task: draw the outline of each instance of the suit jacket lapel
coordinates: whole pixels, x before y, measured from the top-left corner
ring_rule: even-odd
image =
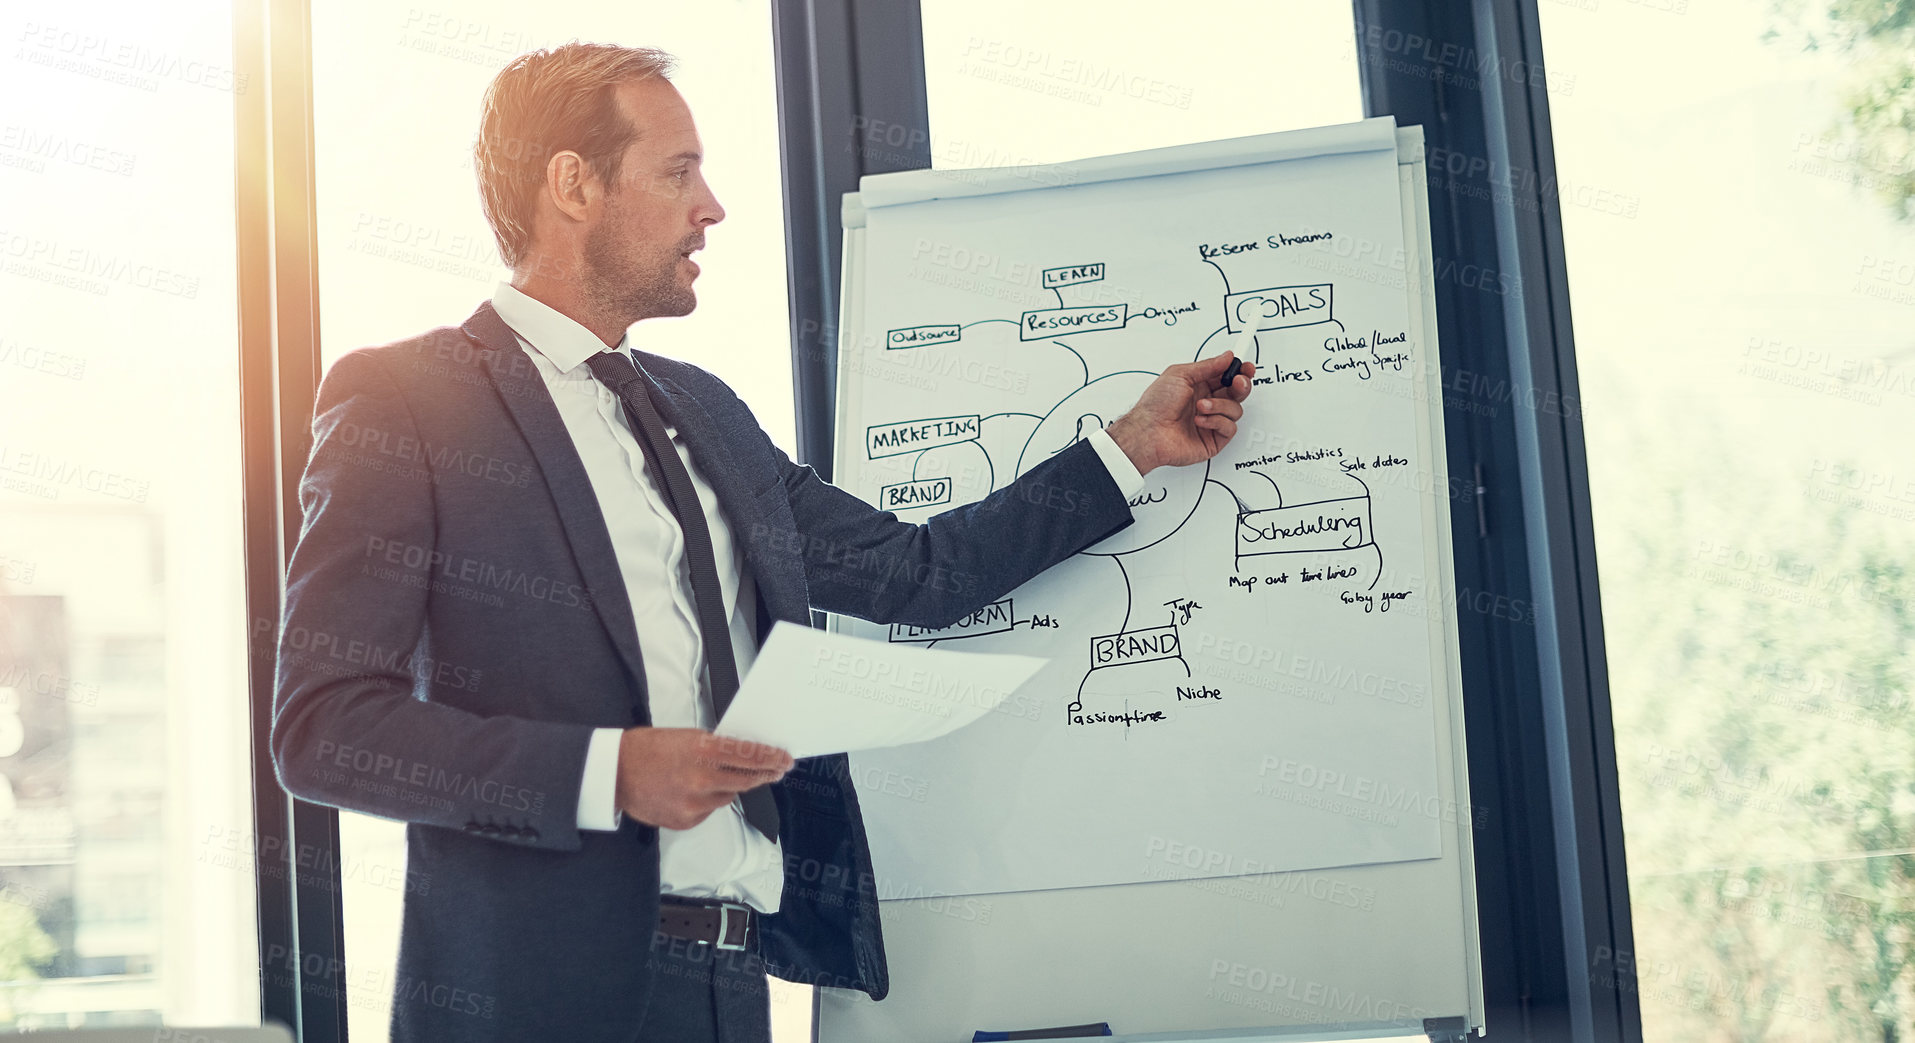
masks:
[[[772,553],[763,540],[751,538],[768,521],[766,505],[757,497],[766,490],[755,488],[749,478],[752,473],[719,424],[693,395],[668,377],[657,375],[646,367],[648,353],[638,352],[641,370],[657,393],[652,396],[662,418],[675,430],[719,499],[719,506],[732,530],[735,541],[743,547],[760,594],[778,616],[807,619],[810,611],[803,589],[802,570],[793,573],[796,558]],[[769,482],[776,482],[775,472],[767,476]]]
[[[668,378],[659,377],[641,368],[655,392],[652,397],[662,417],[686,443],[687,450],[718,497],[720,509],[735,531],[757,519],[758,514],[752,490],[746,488],[745,473],[727,440],[718,435],[715,422],[696,399]]]
[[[491,379],[538,462],[558,511],[572,554],[588,587],[595,610],[614,644],[643,693],[645,678],[634,616],[607,527],[588,476],[541,375],[521,346],[516,335],[487,301],[461,326],[464,332],[482,347],[481,356]]]

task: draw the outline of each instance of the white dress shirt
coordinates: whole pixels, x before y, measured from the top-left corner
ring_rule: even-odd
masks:
[[[584,466],[609,532],[638,631],[653,726],[711,728],[716,725],[681,530],[648,468],[618,398],[594,377],[585,360],[606,349],[597,337],[574,320],[503,282],[491,299],[497,313],[515,333],[544,380]],[[737,800],[688,830],[659,829],[662,893],[740,901],[767,913],[779,910],[784,873],[780,845],[747,823]],[[752,624],[756,595],[752,577],[713,491],[673,427],[667,426],[674,448],[684,462],[705,513],[739,677],[749,670],[757,647]],[[596,729],[588,747],[578,808],[578,827],[587,830],[616,830],[622,816],[616,807],[616,770],[621,728]],[[1121,491],[1128,499],[1143,488],[1143,477],[1104,431],[1088,436]],[[629,334],[614,350],[628,351]]]

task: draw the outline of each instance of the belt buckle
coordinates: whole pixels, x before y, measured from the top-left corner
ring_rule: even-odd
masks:
[[[716,950],[737,951],[745,951],[747,947],[746,941],[749,928],[749,907],[721,902],[718,907],[720,914],[720,928],[714,946]],[[739,942],[731,945],[727,941],[730,935],[729,925],[734,911],[738,912],[742,924]]]

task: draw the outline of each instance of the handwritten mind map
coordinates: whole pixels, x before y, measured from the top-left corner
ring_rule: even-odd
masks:
[[[1220,302],[1136,308],[1126,301],[1072,306],[1062,290],[1106,281],[1108,264],[1093,261],[1040,270],[1041,287],[1056,294],[1056,306],[1028,309],[1017,315],[885,330],[887,351],[926,350],[940,345],[953,354],[968,343],[994,344],[992,324],[1014,326],[1018,342],[1046,343],[1075,357],[1083,377],[1043,413],[1019,411],[907,418],[869,425],[865,431],[866,460],[911,457],[910,477],[878,486],[874,503],[900,515],[953,504],[959,471],[981,472],[983,485],[966,487],[972,495],[995,490],[1123,414],[1158,374],[1146,369],[1095,374],[1096,346],[1078,347],[1075,338],[1125,329],[1134,321],[1189,328],[1207,312],[1222,314],[1223,324],[1195,339],[1195,358],[1231,347],[1270,372],[1255,379],[1260,385],[1373,379],[1382,374],[1401,374],[1411,359],[1407,329],[1352,336],[1334,313],[1335,283],[1302,284],[1233,292],[1216,258],[1261,247],[1335,241],[1334,232],[1322,231],[1241,244],[1197,244],[1193,254],[1221,276]],[[1357,471],[1408,466],[1408,459],[1391,451],[1368,460],[1337,446],[1238,460],[1232,476],[1212,476],[1209,464],[1154,471],[1148,490],[1129,500],[1135,524],[1081,553],[1109,560],[1124,583],[1126,610],[1117,632],[1090,636],[1084,676],[1062,717],[1070,725],[1165,723],[1173,718],[1174,704],[1190,700],[1219,703],[1223,692],[1205,684],[1174,685],[1161,706],[1126,691],[1122,705],[1084,704],[1083,689],[1096,671],[1173,660],[1192,678],[1179,631],[1204,605],[1179,597],[1140,613],[1125,561],[1184,531],[1206,493],[1228,497],[1234,511],[1233,560],[1226,589],[1252,594],[1259,585],[1328,584],[1341,603],[1372,611],[1412,595],[1410,589],[1373,594],[1383,573],[1383,552],[1373,538],[1371,489]],[[1048,611],[1016,618],[1013,599],[1002,599],[940,630],[893,625],[888,639],[927,645],[1059,625]],[[1289,366],[1277,351],[1266,365],[1262,343],[1274,333],[1319,326],[1321,354],[1313,368]],[[983,439],[987,424],[1001,430],[998,438]],[[1284,478],[1292,478],[1292,495],[1284,496]],[[1333,460],[1335,471],[1314,465]],[[1346,478],[1340,486],[1325,474]]]
[[[1207,875],[1137,862],[1150,836],[1173,836],[1277,867],[1300,868],[1434,856],[1438,825],[1285,784],[1270,766],[1303,756],[1317,778],[1363,779],[1363,791],[1435,793],[1434,723],[1425,693],[1432,677],[1431,473],[1420,328],[1399,269],[1403,222],[1392,152],[873,208],[868,217],[854,334],[842,346],[839,481],[850,491],[910,521],[986,497],[1122,415],[1166,366],[1232,350],[1258,367],[1236,438],[1211,462],[1153,470],[1129,504],[1134,523],[948,627],[840,625],[897,643],[1045,655],[1052,661],[1006,708],[941,741],[857,756],[860,765],[906,772],[931,783],[909,815],[875,814],[871,841],[882,872],[938,895]],[[1123,813],[1085,816],[1065,807],[1081,798]],[[1031,792],[1077,795],[1062,805],[1031,804]]]

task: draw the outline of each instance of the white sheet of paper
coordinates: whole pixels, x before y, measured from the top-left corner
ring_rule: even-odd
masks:
[[[796,758],[896,746],[938,738],[973,722],[994,709],[1049,662],[1041,657],[939,650],[805,628],[778,622],[714,732],[781,747]]]

